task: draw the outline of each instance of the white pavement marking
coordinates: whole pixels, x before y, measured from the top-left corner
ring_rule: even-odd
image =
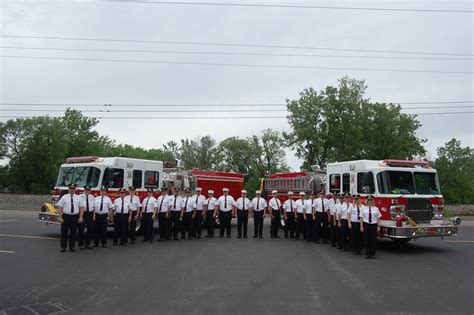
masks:
[[[0,249],[0,253],[14,254],[15,252],[15,251],[1,250]]]
[[[443,242],[456,243],[474,243],[474,241],[472,240],[447,240]]]
[[[11,222],[16,221],[16,219],[10,219],[6,220],[0,220],[0,223]]]
[[[61,238],[50,237],[34,236],[29,235],[25,235],[7,234],[0,234],[0,237],[5,237],[22,238],[39,239],[53,240],[57,240]]]

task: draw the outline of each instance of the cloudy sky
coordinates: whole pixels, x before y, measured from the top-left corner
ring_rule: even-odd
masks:
[[[303,88],[312,87],[318,89],[337,84],[337,79],[345,75],[367,81],[368,95],[373,101],[409,103],[428,102],[467,102],[473,100],[473,13],[380,11],[190,5],[89,1],[31,1],[1,0],[0,98],[2,103],[105,104],[128,104],[132,106],[114,108],[133,112],[117,113],[85,113],[90,116],[163,117],[230,116],[285,116],[285,112],[167,113],[142,113],[132,111],[152,110],[223,109],[223,107],[137,107],[132,104],[283,104],[286,98],[295,99]],[[236,119],[203,120],[102,120],[96,130],[122,143],[128,143],[146,148],[159,147],[168,141],[210,135],[219,140],[232,136],[246,137],[267,128],[285,131],[290,129],[285,119]],[[430,158],[435,156],[436,148],[455,136],[466,145],[473,146],[473,114],[425,115],[418,117],[423,125],[418,135],[426,140]],[[233,3],[288,4],[296,5],[422,9],[474,10],[472,1],[269,1],[235,1]],[[303,68],[285,68],[209,65],[11,58],[11,56],[53,57],[58,58],[145,61],[298,66]],[[61,107],[0,105],[1,115],[60,115]],[[412,113],[473,112],[474,103],[438,103],[434,104],[405,104],[405,108],[419,106],[441,106],[441,108],[405,110]],[[159,43],[157,42],[220,43],[265,46],[280,46],[330,48],[334,50]],[[101,41],[6,37],[11,36],[26,36],[95,39],[123,39],[135,41]],[[114,50],[140,50],[161,52],[136,52],[22,49],[6,47]],[[432,71],[472,72],[464,73],[370,71],[361,69],[398,69]],[[377,56],[416,57],[420,59],[355,58],[354,56]],[[231,55],[236,52],[257,54],[324,55],[316,56]],[[290,165],[298,169],[300,162],[289,150],[287,157]],[[393,51],[431,53],[435,54],[406,54]],[[223,52],[228,54],[199,54],[195,52]],[[461,58],[465,60],[423,59],[427,58]],[[104,107],[82,107],[82,109],[99,110]],[[34,109],[38,112],[20,112],[19,109]],[[253,107],[224,107],[230,109],[249,109]],[[376,50],[389,52],[362,52],[357,50]],[[305,67],[324,67],[344,69],[322,69]],[[351,49],[356,51],[342,51],[336,49]]]

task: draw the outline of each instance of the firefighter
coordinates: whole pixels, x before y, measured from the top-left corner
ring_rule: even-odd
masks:
[[[185,196],[182,200],[181,207],[181,216],[180,214],[182,224],[181,227],[181,239],[185,239],[187,234],[189,240],[191,240],[193,235],[193,217],[192,219],[194,208],[194,203],[192,199],[191,192],[190,188],[185,188]]]
[[[348,220],[348,216],[351,211],[352,205],[350,201],[350,195],[345,193],[344,197],[344,201],[341,205],[340,207],[339,224],[341,231],[341,248],[344,252],[349,250],[349,235]]]
[[[136,230],[138,218],[139,213],[141,205],[140,199],[139,197],[135,195],[135,188],[131,185],[128,190],[129,190],[129,194],[130,195],[125,198],[129,200],[129,208],[131,212],[131,221],[129,224],[128,229],[128,233],[131,241],[131,245],[136,243]]]
[[[153,224],[156,217],[157,211],[157,199],[153,196],[153,192],[154,192],[152,188],[147,188],[147,197],[143,200],[139,217],[139,220],[141,220],[141,225],[144,238],[141,242],[153,242]]]
[[[159,241],[165,241],[169,240],[169,226],[170,210],[172,206],[171,203],[170,197],[167,193],[167,188],[162,186],[161,191],[161,195],[158,197],[157,202],[158,230],[159,228]]]
[[[114,205],[110,198],[107,195],[108,189],[104,186],[101,187],[100,196],[95,197],[95,202],[94,207],[95,211],[94,216],[94,229],[95,227],[94,236],[94,247],[98,247],[100,241],[103,248],[107,247],[107,222],[113,222],[113,213]]]
[[[336,212],[337,214],[336,204],[339,202],[337,196],[334,196],[331,194],[328,195],[329,203],[329,215],[330,235],[330,241],[331,247],[336,247],[337,233],[337,227]]]
[[[220,232],[219,237],[222,238],[224,237],[224,233],[226,233],[227,237],[231,239],[231,222],[233,215],[235,218],[235,207],[236,203],[233,197],[228,195],[230,190],[227,188],[223,188],[223,196],[219,197],[216,203],[215,209],[215,213],[219,212]]]
[[[361,223],[360,232],[364,233],[365,239],[365,246],[366,258],[371,259],[375,259],[377,234],[380,233],[380,222],[381,214],[379,210],[373,203],[374,201],[373,196],[369,195],[367,198],[367,205],[361,209],[360,217],[362,225]]]
[[[120,197],[114,200],[114,229],[113,244],[114,246],[118,245],[118,241],[120,240],[120,245],[125,247],[127,240],[127,229],[128,225],[131,221],[131,216],[132,214],[130,210],[129,205],[130,198],[126,198],[126,191],[123,187],[119,191]]]
[[[92,249],[91,244],[93,238],[94,228],[94,206],[95,200],[94,195],[90,194],[91,188],[90,186],[84,186],[84,193],[80,195],[80,206],[83,212],[83,222],[78,225],[78,244],[80,249],[83,250],[84,248],[88,249]],[[84,233],[86,230],[87,229],[87,233]]]
[[[305,192],[300,192],[299,195],[300,199],[295,202],[296,210],[296,235],[295,239],[298,240],[300,239],[300,235],[302,234],[304,239],[305,233],[305,225],[304,214],[306,210],[306,207]]]
[[[273,197],[270,200],[268,204],[268,210],[271,217],[271,222],[270,235],[272,239],[276,238],[280,238],[278,234],[280,224],[281,216],[281,212],[282,204],[280,200],[278,199],[277,194],[278,196],[278,191],[273,189],[272,194]]]
[[[322,239],[325,244],[328,243],[328,223],[329,219],[328,219],[330,207],[329,206],[329,202],[324,196],[324,192],[322,191],[318,193],[318,198],[314,199],[312,204],[313,214],[315,218],[314,229],[314,242],[319,245],[320,240],[320,236]]]
[[[254,218],[254,234],[253,238],[263,238],[263,225],[265,214],[265,212],[267,208],[267,203],[265,199],[261,197],[261,191],[257,189],[256,193],[256,197],[253,198],[251,206],[251,213]]]
[[[181,229],[180,217],[181,215],[182,198],[179,194],[179,188],[175,187],[173,190],[173,195],[170,196],[171,212],[171,216],[170,220],[171,224],[171,227],[169,231],[168,237],[171,238],[171,233],[174,240],[178,240],[178,235]]]
[[[214,236],[215,220],[215,208],[217,200],[214,196],[214,191],[212,190],[208,190],[208,197],[205,204],[205,210],[203,213],[203,217],[205,216],[206,220],[207,232],[206,238],[213,238]]]
[[[284,202],[283,207],[283,213],[285,221],[285,239],[294,238],[295,228],[295,219],[296,205],[294,200],[293,199],[293,192],[289,190],[288,195],[288,199]]]
[[[341,231],[342,231],[340,223],[341,208],[342,202],[343,204],[344,195],[343,193],[339,193],[336,200],[335,205],[336,219],[335,217],[336,223],[336,241],[338,249],[342,249],[342,245],[341,240],[342,242],[342,236]]]
[[[313,214],[312,205],[315,199],[315,193],[311,191],[310,196],[310,200],[306,201],[305,210],[303,213],[304,217],[305,229],[304,239],[308,241],[309,242],[313,241],[314,236],[313,233],[315,217]]]
[[[69,193],[62,196],[58,203],[58,222],[61,223],[61,235],[60,242],[61,252],[65,252],[68,244],[71,252],[75,252],[75,248],[76,236],[78,224],[82,223],[83,218],[83,214],[80,208],[80,197],[75,193],[76,187],[73,183],[68,188]]]
[[[362,205],[360,201],[360,196],[357,194],[353,196],[353,204],[351,208],[349,213],[350,219],[348,222],[350,232],[351,246],[354,255],[362,255],[362,239],[363,235],[361,231],[360,224],[360,216]]]
[[[247,229],[248,225],[249,211],[251,204],[250,200],[247,197],[247,191],[242,189],[241,193],[241,197],[237,199],[236,203],[237,213],[238,234],[237,238],[241,238],[243,234],[243,238],[247,238]]]
[[[193,219],[193,237],[200,238],[201,238],[202,230],[202,221],[204,205],[206,201],[206,198],[201,194],[202,190],[201,186],[196,188],[196,193],[192,198],[194,202]]]

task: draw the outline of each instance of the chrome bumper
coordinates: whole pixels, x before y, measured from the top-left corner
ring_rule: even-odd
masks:
[[[43,223],[50,224],[60,224],[58,221],[58,214],[53,214],[45,212],[39,212],[38,215],[38,221]]]
[[[401,227],[391,226],[384,226],[382,223],[380,237],[397,238],[410,238],[431,237],[435,237],[454,236],[458,234],[457,230],[457,226],[453,224],[423,224],[416,226],[405,226]]]

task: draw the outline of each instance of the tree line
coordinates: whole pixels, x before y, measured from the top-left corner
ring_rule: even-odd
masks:
[[[186,168],[239,172],[245,174],[246,188],[250,191],[257,189],[261,177],[268,173],[285,172],[289,170],[285,157],[286,148],[291,148],[296,156],[304,161],[301,169],[309,170],[312,164],[324,168],[329,162],[360,159],[402,159],[423,158],[426,152],[423,145],[426,140],[418,138],[416,134],[421,125],[416,116],[402,113],[400,105],[388,103],[374,103],[365,97],[367,86],[364,81],[343,77],[338,82],[338,86],[329,86],[320,91],[310,88],[302,91],[298,99],[292,100],[287,99],[288,121],[292,131],[283,133],[270,129],[264,130],[258,135],[243,138],[235,136],[218,142],[209,135],[193,139],[183,139],[179,142],[169,141],[160,148],[146,149],[126,144],[120,144],[94,130],[99,122],[96,118],[86,117],[79,110],[67,109],[63,117],[51,117],[47,116],[12,119],[0,124],[0,157],[7,161],[6,166],[0,167],[0,188],[7,188],[11,191],[35,193],[46,193],[53,187],[59,167],[67,157],[91,155],[104,156],[116,156],[167,161],[181,160]],[[460,142],[454,139],[438,150],[438,158],[432,162],[438,171],[446,202],[474,203],[474,157],[472,148],[462,146]]]

